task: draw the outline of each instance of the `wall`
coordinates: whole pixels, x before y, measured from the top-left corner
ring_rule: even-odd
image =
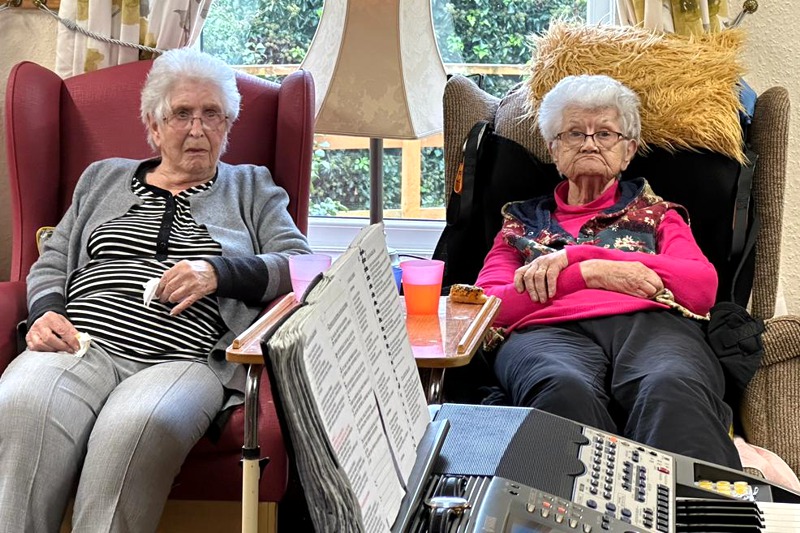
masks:
[[[800,315],[800,226],[800,211],[792,207],[800,204],[800,142],[800,122],[797,117],[800,106],[800,42],[794,38],[800,30],[800,3],[790,0],[771,0],[759,2],[758,11],[745,19],[743,25],[750,33],[744,59],[748,70],[745,79],[758,93],[774,85],[782,85],[789,90],[792,109],[790,125],[790,145],[787,172],[787,189],[785,199],[783,242],[781,258],[781,284],[787,312]]]
[[[800,253],[800,212],[791,208],[800,204],[800,143],[793,142],[800,137],[800,123],[797,119],[797,110],[800,105],[800,40],[788,37],[800,34],[800,3],[789,0],[771,0],[761,2],[758,11],[745,19],[743,26],[749,31],[750,37],[743,59],[748,69],[747,81],[758,93],[773,85],[782,85],[788,88],[793,105],[788,170],[788,185],[786,197],[785,227],[783,237],[781,280],[788,312],[800,313]],[[31,60],[52,68],[55,55],[55,39],[57,22],[50,16],[34,10],[10,9],[0,13],[0,80],[5,80],[12,65],[22,60]],[[0,279],[7,279],[10,248],[10,209],[8,197],[4,131],[0,130]],[[5,98],[5,81],[0,82],[0,102]],[[0,121],[4,120],[4,110],[0,105]],[[732,0],[732,4],[737,5],[739,0]]]
[[[52,69],[55,62],[55,43],[58,22],[48,14],[32,9],[11,8],[0,12],[0,103],[5,101],[6,81],[13,65],[24,60],[32,61]],[[8,174],[6,162],[5,106],[0,104],[0,145],[0,280],[8,280],[11,243],[11,209],[8,192]]]

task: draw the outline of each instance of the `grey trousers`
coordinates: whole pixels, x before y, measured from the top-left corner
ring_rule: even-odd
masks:
[[[82,359],[70,354],[25,351],[14,360],[0,378],[0,531],[10,533],[54,533],[58,531],[69,498],[77,484],[72,527],[74,533],[119,532],[143,533],[155,531],[173,481],[189,451],[205,432],[223,404],[224,390],[217,377],[204,363],[186,361],[146,364],[115,357],[93,345]]]

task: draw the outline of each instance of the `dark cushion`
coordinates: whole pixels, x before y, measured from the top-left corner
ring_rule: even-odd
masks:
[[[467,171],[464,178],[464,194],[451,194],[447,209],[447,224],[434,253],[435,258],[444,260],[446,264],[442,290],[447,293],[447,286],[456,283],[474,283],[495,237],[502,224],[501,208],[506,202],[526,199],[550,193],[560,179],[554,165],[542,163],[518,143],[495,134],[490,130],[485,133],[478,151],[474,181],[471,185]],[[462,203],[471,198],[472,202],[468,209]],[[473,187],[472,194],[466,193],[469,186]]]
[[[646,156],[637,155],[623,174],[623,180],[641,176],[647,179],[655,193],[667,200],[683,205],[689,212],[693,236],[706,256],[716,268],[719,279],[717,301],[731,301],[732,282],[741,257],[730,257],[733,234],[733,212],[736,199],[738,177],[741,166],[735,160],[716,153],[705,151],[682,151],[670,153],[663,149],[656,149]],[[746,305],[746,299],[752,284],[752,272],[749,282],[742,280],[747,287],[742,305]],[[743,272],[745,277],[753,270],[745,265]],[[753,253],[748,259],[755,258]]]
[[[733,234],[733,216],[740,165],[731,158],[708,151],[682,151],[670,153],[663,149],[655,149],[647,155],[637,155],[623,174],[622,180],[642,176],[646,178],[655,192],[667,200],[683,205],[690,214],[692,232],[701,249],[717,270],[720,282],[717,297],[718,301],[731,301],[732,284],[737,268],[743,263],[744,288],[742,292],[745,306],[752,281],[753,250],[742,263],[741,257],[730,257]],[[476,169],[472,208],[467,219],[460,203],[466,196],[452,193],[448,207],[448,224],[436,252],[447,264],[444,285],[474,282],[494,239],[502,224],[501,208],[507,202],[527,199],[551,193],[560,178],[553,164],[542,162],[517,143],[489,131],[480,145]]]

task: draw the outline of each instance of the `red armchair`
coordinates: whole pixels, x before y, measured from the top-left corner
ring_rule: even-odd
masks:
[[[35,237],[38,228],[55,225],[68,207],[77,178],[91,162],[112,156],[142,158],[152,156],[139,115],[139,94],[151,62],[137,62],[65,79],[38,65],[24,61],[11,69],[6,92],[6,123],[8,162],[13,216],[11,271],[10,281],[0,283],[0,373],[16,354],[15,325],[26,318],[25,277],[38,255]],[[231,132],[228,152],[221,158],[228,163],[252,163],[269,167],[276,182],[288,192],[290,199],[288,210],[302,232],[306,233],[313,136],[314,85],[310,73],[299,71],[289,76],[279,85],[239,73],[238,83],[242,98],[242,111]],[[244,425],[243,408],[234,411],[217,443],[204,437],[191,452],[175,482],[162,524],[187,522],[167,516],[171,509],[188,516],[199,517],[213,530],[235,531],[238,526],[212,526],[208,521],[228,514],[235,522],[240,515],[207,502],[197,507],[184,501],[174,506],[175,500],[240,502],[242,473],[239,467]],[[263,457],[271,458],[261,476],[259,498],[262,530],[275,528],[276,506],[286,492],[288,475],[287,457],[267,377],[262,373],[260,381],[258,435]]]

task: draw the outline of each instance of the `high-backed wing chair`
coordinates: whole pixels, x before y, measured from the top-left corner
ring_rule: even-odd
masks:
[[[90,163],[110,156],[145,158],[152,155],[139,116],[139,95],[151,62],[125,64],[63,80],[49,70],[30,62],[19,63],[11,70],[6,93],[6,124],[10,189],[13,211],[13,241],[10,281],[0,283],[0,373],[16,354],[15,325],[26,318],[25,277],[38,255],[35,236],[38,228],[56,225],[69,204],[76,181]],[[314,85],[310,73],[301,70],[287,77],[280,85],[238,73],[238,87],[242,94],[241,115],[231,130],[228,150],[221,159],[229,163],[250,163],[269,167],[276,183],[287,191],[290,199],[288,209],[300,230],[306,233],[313,136]],[[241,407],[235,409],[216,443],[205,436],[190,453],[177,478],[169,500],[240,501],[243,479],[239,463],[243,440],[244,415]],[[268,379],[263,374],[260,382],[258,432],[262,455],[270,459],[261,476],[259,498],[263,526],[275,526],[276,506],[286,492],[288,476],[287,458]],[[212,530],[236,531],[238,524],[230,527],[212,526]],[[219,508],[209,504],[204,507],[219,518]],[[202,516],[201,509],[189,508],[187,515]],[[238,521],[238,510],[229,514]]]
[[[765,350],[760,368],[750,383],[743,398],[740,414],[747,441],[775,452],[800,475],[800,418],[796,415],[800,402],[800,316],[774,316],[778,283],[789,125],[789,99],[787,89],[774,86],[758,95],[749,137],[752,148],[759,155],[753,179],[753,198],[760,221],[760,230],[757,237],[754,282],[751,295],[750,311],[752,315],[765,321],[766,329],[763,340]],[[503,99],[487,94],[469,79],[462,76],[454,76],[447,83],[444,94],[444,140],[446,191],[451,192],[462,157],[465,140],[475,122],[486,121],[492,124],[496,133],[519,143],[543,162],[551,161],[537,132],[535,121],[527,114],[525,89],[511,91]]]

